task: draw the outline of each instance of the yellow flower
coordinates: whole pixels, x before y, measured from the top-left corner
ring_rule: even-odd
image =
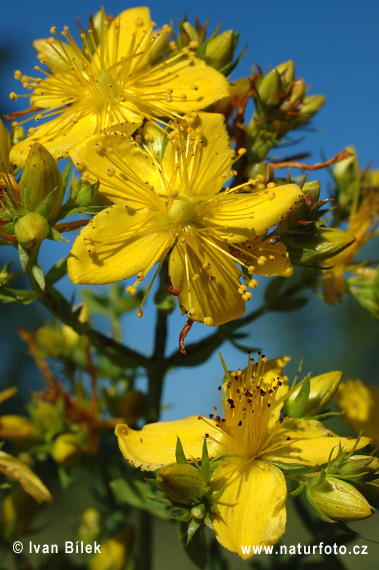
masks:
[[[19,482],[25,491],[33,497],[38,502],[52,502],[52,497],[49,491],[42,482],[24,462],[0,450],[0,472],[9,477]]]
[[[364,383],[360,380],[348,380],[341,383],[336,394],[336,401],[339,409],[344,412],[342,418],[358,433],[363,429],[363,434],[373,439],[374,445],[379,446],[379,429],[377,413],[379,405],[379,387]]]
[[[177,421],[149,424],[139,431],[132,430],[125,424],[117,425],[116,432],[121,452],[128,461],[143,470],[155,470],[166,464],[174,463],[176,442],[178,436],[189,461],[200,460],[203,440],[206,436],[209,458],[224,458],[212,475],[211,492],[217,492],[226,485],[221,498],[217,501],[218,514],[211,514],[217,540],[226,548],[247,559],[252,557],[253,553],[246,555],[241,552],[241,545],[267,546],[275,544],[284,533],[286,524],[286,507],[287,490],[283,473],[273,462],[311,466],[323,465],[338,452],[339,443],[347,452],[355,446],[363,447],[371,441],[364,437],[357,443],[355,439],[339,437],[315,420],[287,418],[283,420],[280,416],[283,403],[289,394],[287,378],[280,375],[289,358],[283,357],[267,361],[264,357],[254,364],[250,360],[246,370],[229,373],[222,388],[223,419],[217,415],[217,408],[208,420],[200,416]]]
[[[369,240],[378,235],[379,219],[379,197],[377,189],[374,187],[366,191],[356,212],[350,215],[349,222],[345,232],[355,237],[355,241],[344,250],[337,255],[325,261],[326,266],[332,266],[323,272],[323,297],[325,302],[330,305],[341,302],[346,289],[345,278],[344,274],[345,270],[353,271],[355,268],[351,265],[359,252]],[[357,271],[359,273],[359,264]]]
[[[44,145],[56,159],[68,156],[68,148],[110,125],[126,121],[141,122],[143,118],[174,117],[184,113],[204,109],[221,98],[229,95],[229,84],[224,76],[192,55],[181,52],[174,56],[156,63],[151,61],[161,37],[159,33],[153,33],[153,25],[148,7],[128,9],[110,22],[101,11],[99,39],[93,30],[81,35],[84,48],[80,50],[66,25],[62,33],[66,41],[61,41],[53,27],[51,31],[55,38],[35,41],[39,59],[51,69],[47,72],[37,67],[45,76],[43,80],[24,76],[18,71],[15,75],[27,87],[32,90],[31,105],[38,109],[34,117],[37,121],[48,118],[48,122],[28,132],[29,138],[16,145],[11,151],[11,161],[22,168],[31,143],[37,141]],[[169,35],[170,27],[165,26],[161,34]],[[11,98],[18,98],[13,92]]]
[[[254,288],[258,282],[250,278],[249,286],[240,283],[241,272],[236,263],[243,267],[246,275],[252,275],[256,269],[270,260],[276,258],[273,268],[267,262],[268,274],[288,275],[288,261],[284,247],[277,250],[275,244],[258,243],[250,252],[240,246],[265,234],[287,214],[302,197],[300,187],[290,184],[252,192],[248,185],[221,190],[224,183],[230,178],[234,152],[231,148],[222,114],[201,114],[178,124],[168,136],[168,142],[163,155],[154,155],[152,144],[149,152],[121,133],[99,133],[71,150],[71,156],[74,163],[89,181],[100,180],[100,192],[116,204],[96,215],[76,239],[68,259],[69,276],[73,283],[102,284],[118,281],[137,275],[137,281],[126,290],[134,295],[137,287],[156,263],[160,262],[156,274],[169,252],[169,275],[181,309],[190,319],[216,326],[241,316],[245,310],[245,304],[251,297],[248,287]],[[137,316],[143,316],[141,307]],[[242,253],[237,258],[234,251]]]

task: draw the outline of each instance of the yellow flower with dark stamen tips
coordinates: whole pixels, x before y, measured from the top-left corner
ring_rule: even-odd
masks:
[[[110,125],[127,121],[141,122],[143,118],[174,117],[184,113],[204,109],[221,98],[229,95],[230,89],[225,77],[203,61],[182,52],[170,58],[155,63],[155,49],[161,42],[162,35],[169,34],[170,26],[163,27],[162,31],[154,33],[148,7],[128,9],[110,22],[102,11],[98,40],[93,30],[81,35],[84,47],[80,50],[66,25],[62,33],[65,41],[60,40],[54,27],[51,31],[55,37],[34,42],[39,57],[50,69],[47,73],[37,66],[36,70],[45,74],[43,79],[24,76],[18,71],[15,75],[26,88],[33,90],[31,105],[38,109],[33,117],[37,120],[50,119],[45,124],[29,131],[29,138],[15,146],[11,154],[11,161],[22,168],[31,144],[36,140],[44,145],[56,159],[68,156],[68,148]]]
[[[289,358],[283,357],[267,361],[265,357],[260,358],[255,364],[249,359],[247,370],[228,373],[221,391],[222,396],[223,418],[218,415],[217,408],[210,418],[192,417],[177,421],[149,424],[139,431],[133,430],[123,423],[115,427],[121,452],[126,460],[143,470],[153,470],[175,462],[176,441],[179,436],[188,461],[200,460],[204,436],[206,438],[209,457],[213,459],[224,458],[212,474],[211,491],[216,492],[226,486],[217,504],[218,514],[210,514],[217,540],[226,548],[249,560],[255,553],[241,554],[241,544],[263,546],[274,545],[284,533],[286,524],[286,507],[287,490],[284,475],[274,462],[311,466],[320,466],[336,455],[340,444],[345,451],[363,447],[371,441],[364,437],[357,441],[351,438],[341,438],[326,428],[317,420],[280,417],[283,403],[292,391],[288,391],[288,379],[280,375]]]
[[[180,309],[191,319],[209,325],[217,326],[241,316],[251,295],[246,293],[248,287],[240,282],[242,272],[237,263],[243,267],[247,275],[254,273],[254,266],[258,266],[261,252],[243,250],[244,259],[233,252],[242,250],[240,245],[265,234],[284,217],[303,196],[299,187],[292,184],[254,191],[247,185],[221,190],[226,180],[230,178],[234,156],[222,115],[205,113],[178,123],[169,136],[163,157],[144,150],[131,139],[119,133],[99,133],[71,150],[72,160],[89,181],[100,180],[100,192],[116,204],[96,215],[76,239],[68,259],[69,276],[73,283],[102,284],[121,280],[137,275],[137,281],[126,290],[135,295],[136,289],[156,263],[162,263],[169,253],[169,274],[173,288],[177,291]],[[276,265],[272,273],[268,268],[267,274],[278,274]],[[142,316],[142,304],[137,315]]]

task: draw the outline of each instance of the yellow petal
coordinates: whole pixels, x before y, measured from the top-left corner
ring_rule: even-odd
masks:
[[[272,440],[272,445],[278,444],[282,439],[282,444],[274,451],[263,454],[264,458],[269,461],[277,461],[288,463],[319,466],[327,463],[329,457],[332,451],[332,458],[337,455],[340,443],[345,452],[351,451],[356,444],[357,439],[353,438],[340,437],[324,427],[322,423],[316,420],[298,419],[291,418],[285,421],[282,428]],[[361,449],[371,442],[370,438],[361,437],[356,447],[357,450]]]
[[[47,148],[56,160],[68,157],[68,149],[82,140],[94,134],[97,128],[97,122],[96,115],[92,114],[84,116],[76,123],[72,123],[72,118],[75,114],[72,107],[61,113],[54,119],[36,128],[35,134],[14,146],[11,151],[10,156],[10,161],[17,166],[21,168],[25,166],[25,162],[31,146],[36,142],[38,142]]]
[[[231,176],[232,161],[230,140],[226,129],[224,116],[216,113],[199,113],[199,122],[195,123],[196,128],[200,127],[202,143],[198,143],[188,151],[181,154],[182,160],[187,156],[189,189],[184,190],[192,196],[206,196],[216,194]],[[163,162],[164,171],[170,173],[174,172],[174,166],[177,161],[177,151],[175,146],[169,142],[164,155]],[[187,149],[187,140],[184,136],[179,142],[183,151]],[[193,137],[193,132],[187,135]]]
[[[205,109],[218,100],[230,95],[230,87],[228,81],[223,75],[200,59],[190,59],[183,55],[182,59],[171,58],[140,73],[134,81],[131,77],[132,88],[137,92],[141,91],[141,99],[138,103],[138,108],[153,116],[171,116]],[[172,91],[169,98],[165,97],[168,89]]]
[[[132,47],[132,42],[135,47],[132,51],[136,51],[136,48],[146,33],[151,30],[152,25],[149,8],[145,7],[138,7],[129,9],[124,11],[116,18],[111,23],[107,35],[108,52],[110,59],[110,63],[114,63],[129,55]]]
[[[52,498],[51,494],[42,482],[32,471],[27,465],[18,459],[0,450],[0,472],[13,479],[14,479],[20,483],[25,491],[29,494],[38,502],[51,502]]]
[[[182,313],[187,313],[191,319],[207,324],[217,326],[240,317],[245,311],[245,304],[238,292],[240,272],[235,262],[223,253],[227,248],[224,244],[215,242],[217,249],[199,238],[195,234],[183,244],[179,239],[170,256],[169,263],[169,273],[173,287],[181,291],[178,300]],[[209,269],[203,269],[203,263],[209,263]]]
[[[254,556],[254,547],[275,545],[285,532],[286,522],[286,514],[285,503],[287,496],[287,491],[284,477],[279,469],[265,461],[253,461],[240,457],[232,457],[225,460],[216,469],[211,480],[211,491],[218,491],[226,484],[225,490],[217,503],[219,514],[211,516],[215,531],[215,536],[222,546],[238,554],[246,560]],[[240,546],[250,546],[250,552],[244,554]]]
[[[221,437],[212,420],[204,421],[195,416],[176,421],[152,423],[146,425],[139,431],[131,429],[125,424],[117,424],[115,431],[121,452],[125,459],[142,470],[153,471],[165,465],[176,462],[175,453],[178,436],[182,444],[185,455],[190,460],[200,460],[202,455],[203,440],[207,433],[210,437],[207,443],[209,457],[216,457],[220,447],[213,438]]]
[[[245,259],[247,265],[252,265],[255,267],[254,274],[268,276],[280,276],[287,277],[292,276],[293,270],[286,247],[282,242],[278,242],[272,243],[272,239],[267,239],[254,246],[254,241],[250,247],[245,245],[242,248],[247,251]]]
[[[0,392],[0,404],[12,397],[17,393],[18,389],[17,387],[10,387]]]
[[[147,153],[127,135],[132,133],[138,125],[134,123],[124,123],[123,132],[99,133],[70,149],[70,155],[75,166],[92,182],[100,180],[100,192],[111,201],[124,205],[126,200],[136,208],[150,205],[154,207],[156,200],[152,186],[158,193],[163,191],[162,181],[158,166],[151,156]],[[121,129],[121,125],[113,128]]]
[[[218,201],[214,201],[212,207],[204,217],[204,223],[211,225],[218,226],[222,238],[229,243],[237,243],[252,239],[265,233],[287,215],[299,201],[305,199],[299,187],[294,184],[276,186],[273,190],[243,194],[223,194]]]
[[[110,283],[122,280],[142,272],[146,275],[153,265],[165,255],[170,245],[170,234],[166,231],[162,231],[160,226],[151,217],[151,211],[144,209],[136,210],[118,205],[115,205],[102,211],[94,217],[86,227],[82,229],[75,241],[68,258],[68,271],[70,279],[74,283],[99,284]]]

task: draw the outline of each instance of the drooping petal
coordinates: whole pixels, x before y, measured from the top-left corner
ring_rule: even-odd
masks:
[[[277,445],[276,449],[263,454],[265,460],[306,465],[313,465],[317,466],[327,463],[329,457],[332,451],[332,457],[336,456],[340,445],[346,453],[351,451],[355,445],[357,450],[361,449],[369,444],[372,441],[366,437],[361,437],[358,444],[356,438],[341,437],[324,427],[322,423],[316,420],[298,419],[291,418],[285,421],[282,428],[272,440],[272,446]]]
[[[255,245],[254,241],[251,243],[242,244],[241,247],[243,258],[247,265],[254,266],[254,275],[279,276],[288,277],[292,275],[293,270],[286,247],[282,242],[274,242],[269,238]]]
[[[240,317],[245,311],[245,304],[238,292],[240,272],[235,262],[224,253],[227,249],[224,244],[215,242],[213,247],[208,242],[198,239],[195,233],[188,237],[187,242],[182,242],[180,237],[170,256],[169,263],[169,274],[173,287],[181,292],[178,299],[182,313],[186,313],[192,319],[213,326],[217,326]]]
[[[102,211],[93,218],[86,227],[82,229],[75,241],[68,258],[68,270],[70,279],[73,283],[100,284],[116,282],[138,274],[140,272],[146,274],[156,262],[165,255],[171,244],[170,233],[152,218],[152,212],[146,209],[135,210],[124,206],[115,205]]]
[[[93,135],[97,128],[97,120],[95,114],[91,114],[83,115],[78,122],[73,123],[72,119],[75,113],[71,107],[59,114],[53,119],[37,128],[34,134],[24,140],[13,147],[10,153],[10,161],[18,167],[23,168],[31,146],[36,142],[38,142],[47,148],[56,160],[68,157],[68,149],[80,141]]]
[[[155,470],[164,465],[176,462],[175,454],[178,436],[182,444],[184,452],[188,460],[201,460],[202,450],[205,434],[210,435],[207,444],[209,457],[217,457],[220,447],[215,440],[220,437],[219,431],[211,420],[204,421],[195,415],[181,420],[148,424],[138,431],[130,428],[125,424],[120,424],[116,426],[115,432],[121,452],[126,460],[142,470]]]
[[[276,186],[273,190],[243,194],[223,193],[218,200],[213,200],[204,216],[204,223],[218,227],[220,232],[220,237],[229,243],[243,242],[264,234],[288,214],[299,201],[303,200],[303,195],[300,188],[294,184]]]
[[[19,482],[25,491],[33,497],[38,503],[45,502],[52,502],[52,497],[50,492],[42,482],[24,462],[0,450],[0,472],[9,477]]]
[[[254,548],[275,545],[285,532],[286,522],[286,514],[285,503],[287,496],[287,491],[284,476],[278,468],[264,461],[249,460],[241,457],[226,458],[216,469],[211,480],[211,491],[218,491],[226,484],[225,490],[217,503],[219,514],[211,516],[215,531],[215,536],[222,546],[238,554],[245,559],[250,559],[255,555]],[[241,546],[251,547],[249,552],[243,552]]]

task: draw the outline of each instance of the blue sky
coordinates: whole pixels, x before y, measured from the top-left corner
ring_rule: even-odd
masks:
[[[209,17],[210,32],[222,21],[222,30],[241,31],[240,50],[248,43],[247,53],[234,74],[234,78],[250,74],[252,63],[257,62],[265,72],[288,59],[294,59],[297,77],[302,77],[310,86],[309,93],[327,95],[327,102],[313,124],[313,131],[299,134],[303,142],[293,147],[293,152],[311,151],[310,161],[318,161],[323,157],[331,157],[347,145],[355,144],[363,167],[370,161],[378,169],[378,95],[379,91],[377,22],[379,18],[379,4],[370,0],[320,1],[288,1],[271,0],[260,2],[242,0],[166,1],[151,0],[148,4],[157,26],[182,19],[184,12],[192,22],[196,13],[202,23]],[[15,103],[7,99],[10,91],[19,91],[19,83],[12,78],[15,68],[31,76],[37,61],[32,44],[33,40],[49,36],[49,27],[69,25],[72,31],[76,31],[75,18],[79,15],[81,24],[86,27],[89,12],[95,13],[101,5],[88,0],[72,1],[13,0],[3,7],[0,23],[1,75],[2,90],[0,104],[3,113],[21,109],[23,101]],[[272,318],[259,320],[251,332],[251,346],[262,346],[269,358],[284,352],[294,356],[294,369],[300,357],[304,356],[304,372],[312,368],[315,374],[324,372],[319,354],[333,348],[332,367],[341,368],[338,360],[343,350],[344,338],[342,332],[333,327],[331,311],[345,311],[346,328],[355,320],[354,308],[346,302],[336,309],[326,308],[319,299],[313,299],[310,307],[288,317],[276,314]],[[164,400],[175,405],[163,415],[166,419],[208,411],[217,400],[216,387],[223,375],[216,355],[206,367],[171,374],[167,383]],[[151,306],[142,320],[128,320],[129,337],[142,351],[154,311]],[[176,347],[178,334],[183,322],[176,313],[170,320],[169,343],[172,349]],[[115,0],[104,4],[106,12],[116,15],[123,10],[139,4]],[[244,367],[245,358],[226,348],[223,352],[229,367]],[[296,338],[296,326],[309,321],[307,337]],[[64,256],[64,251],[57,253],[58,243],[46,249],[49,261],[53,255]],[[199,325],[193,329],[190,340],[196,340],[202,332]],[[327,175],[320,173],[325,192]],[[355,375],[354,362],[352,356],[351,365]]]

